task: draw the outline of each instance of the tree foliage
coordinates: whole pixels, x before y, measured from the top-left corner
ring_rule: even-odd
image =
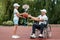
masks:
[[[22,5],[27,4],[30,6],[29,11],[28,9],[28,13],[32,15],[33,16],[38,16],[40,13],[41,8],[42,9],[46,9],[48,13],[47,14],[49,18],[49,23],[56,24],[60,24],[60,1],[58,0],[5,0],[3,4],[4,7],[3,7],[5,11],[4,12],[4,21],[11,20],[13,19],[13,4],[15,3],[19,3],[21,6],[19,9],[19,12],[23,12],[22,11]]]

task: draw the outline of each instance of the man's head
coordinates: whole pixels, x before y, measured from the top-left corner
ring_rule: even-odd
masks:
[[[41,9],[43,10],[39,10],[41,11],[41,15],[46,15],[47,12],[46,9]]]
[[[18,3],[14,3],[13,7],[14,5],[14,8],[18,9],[20,6]]]

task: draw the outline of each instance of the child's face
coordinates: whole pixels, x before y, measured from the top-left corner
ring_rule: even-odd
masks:
[[[14,8],[18,9],[20,7],[17,6]]]

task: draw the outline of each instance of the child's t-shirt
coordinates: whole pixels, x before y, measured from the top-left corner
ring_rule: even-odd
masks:
[[[17,9],[14,9],[14,19],[19,19],[19,17],[15,14],[19,13]]]

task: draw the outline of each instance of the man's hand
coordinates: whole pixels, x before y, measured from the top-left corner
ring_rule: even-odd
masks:
[[[28,17],[31,18],[32,17],[29,13]]]
[[[38,18],[36,17],[34,17],[30,15],[28,15],[29,19],[30,17],[32,21],[33,20],[38,21]]]

